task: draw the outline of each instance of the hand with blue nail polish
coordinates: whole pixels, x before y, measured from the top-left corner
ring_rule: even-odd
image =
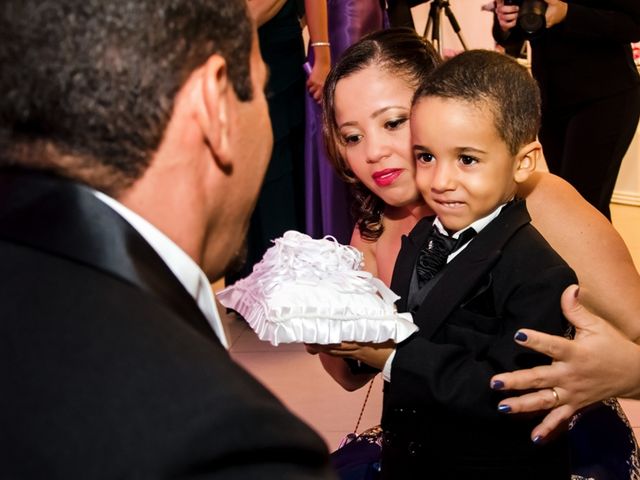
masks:
[[[531,438],[535,443],[539,443],[573,415],[578,410],[593,403],[613,397],[640,398],[640,346],[632,342],[605,321],[583,307],[577,297],[579,290],[577,286],[570,286],[563,292],[561,303],[564,315],[576,328],[575,338],[571,340],[526,329],[518,331],[514,336],[515,342],[553,358],[553,364],[494,376],[489,386],[494,390],[538,390],[501,401],[498,411],[505,413],[519,413],[549,410],[548,414],[532,432]],[[558,400],[552,391],[552,387],[558,393]]]
[[[526,342],[527,340],[527,334],[523,332],[519,331],[512,337],[519,342]]]
[[[528,338],[526,334],[522,331],[519,331],[514,335],[514,339],[519,342],[526,342]]]

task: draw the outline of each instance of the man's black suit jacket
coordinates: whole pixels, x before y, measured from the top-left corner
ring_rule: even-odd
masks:
[[[532,226],[524,202],[518,201],[503,209],[499,216],[483,229],[467,247],[445,267],[440,278],[414,314],[414,321],[421,329],[397,348],[391,371],[391,382],[385,385],[382,425],[386,435],[382,466],[386,478],[419,478],[425,468],[441,478],[544,479],[568,478],[568,454],[565,436],[543,447],[533,446],[529,434],[540,418],[523,418],[497,413],[497,405],[502,396],[489,388],[490,378],[497,373],[548,363],[547,359],[516,344],[512,338],[519,328],[532,328],[555,334],[566,334],[567,323],[560,310],[560,295],[567,286],[577,281],[574,273]],[[419,252],[431,232],[433,217],[422,220],[404,240],[393,273],[392,288],[400,297],[397,310],[406,311],[410,282]]]
[[[28,172],[2,171],[0,177],[0,479],[158,479],[162,478],[287,479],[334,478],[327,470],[326,450],[320,438],[291,414],[270,393],[231,360],[194,301],[155,252],[130,225],[83,186],[61,179]]]

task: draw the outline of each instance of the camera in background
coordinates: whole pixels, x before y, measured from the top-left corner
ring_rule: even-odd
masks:
[[[543,0],[504,0],[504,5],[514,5],[519,6],[518,17],[517,23],[523,31],[529,34],[535,34],[546,26],[545,14],[547,7],[547,3]]]

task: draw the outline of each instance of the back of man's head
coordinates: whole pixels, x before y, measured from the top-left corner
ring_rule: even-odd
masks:
[[[228,75],[240,100],[250,99],[252,95],[249,67],[252,31],[244,0],[4,0],[0,5],[0,166],[15,165],[52,171],[84,182],[113,195],[128,187],[143,174],[159,145],[171,115],[175,97],[190,73],[215,52],[227,59]]]

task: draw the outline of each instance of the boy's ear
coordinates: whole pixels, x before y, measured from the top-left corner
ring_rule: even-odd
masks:
[[[228,77],[228,72],[226,62],[222,56],[214,54],[206,62],[201,69],[198,85],[194,92],[195,100],[197,102],[196,115],[202,134],[215,161],[223,169],[229,168],[231,157],[229,135],[230,130],[229,113],[229,90],[231,86]]]
[[[535,171],[536,165],[542,155],[542,146],[537,140],[522,147],[516,156],[516,160],[514,174],[514,179],[516,183],[522,183],[526,181],[531,174]]]

